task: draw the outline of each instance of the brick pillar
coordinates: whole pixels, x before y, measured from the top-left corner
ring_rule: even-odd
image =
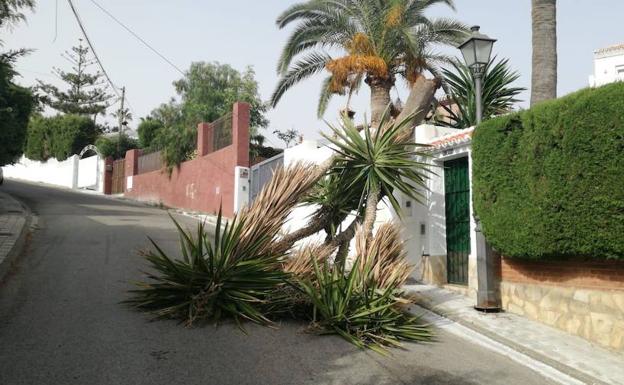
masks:
[[[212,124],[202,122],[198,124],[197,129],[197,156],[204,156],[208,154],[213,152],[214,132]]]
[[[138,159],[140,155],[140,150],[137,149],[127,150],[125,157],[125,177],[133,176],[138,174]]]
[[[112,187],[113,165],[113,158],[109,156],[105,158],[105,160],[104,164],[105,164],[103,173],[104,177],[103,181],[104,191],[103,191],[105,195],[110,195],[112,192]]]
[[[235,164],[237,166],[249,167],[249,137],[250,115],[250,106],[248,103],[240,102],[236,102],[233,107],[232,124],[232,137],[236,155]]]

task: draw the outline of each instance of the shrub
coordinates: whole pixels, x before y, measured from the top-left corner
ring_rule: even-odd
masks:
[[[29,121],[27,141],[25,147],[25,154],[29,159],[45,161],[51,157],[53,157],[60,161],[67,159],[70,156],[79,153],[87,144],[93,144],[99,133],[99,131],[93,120],[88,117],[68,114],[51,117],[36,116]]]
[[[127,151],[131,149],[135,149],[139,147],[139,142],[135,139],[123,134],[121,136],[117,135],[102,137],[98,138],[95,143],[102,156],[107,157],[112,157],[116,159],[124,158]]]
[[[586,89],[557,100],[542,103],[529,110],[484,122],[476,129],[473,140],[474,200],[475,210],[482,220],[484,233],[492,246],[506,256],[528,258],[564,258],[577,256],[624,259],[624,145],[624,83],[617,83],[594,89]]]
[[[148,118],[142,120],[137,129],[139,140],[139,144],[141,148],[150,148],[152,145],[152,143],[157,136],[160,130],[163,126],[162,122],[158,120]]]

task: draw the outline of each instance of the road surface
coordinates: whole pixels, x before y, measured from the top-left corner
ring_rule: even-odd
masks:
[[[26,203],[38,217],[38,225],[15,269],[0,286],[0,385],[36,384],[151,384],[449,384],[458,385],[481,384],[505,384],[542,385],[551,383],[532,370],[488,349],[441,330],[437,330],[439,341],[426,344],[409,344],[389,358],[358,349],[334,336],[320,337],[306,334],[302,324],[287,322],[274,329],[247,325],[248,336],[231,325],[189,329],[170,321],[151,322],[147,316],[120,304],[130,286],[129,282],[141,278],[140,270],[144,264],[135,252],[147,245],[147,235],[170,248],[175,248],[177,236],[166,211],[108,198],[38,185],[6,181],[2,189]],[[193,219],[183,218],[186,223],[192,224]]]

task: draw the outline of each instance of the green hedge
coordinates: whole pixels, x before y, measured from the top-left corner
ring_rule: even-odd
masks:
[[[528,110],[487,121],[476,128],[473,140],[473,188],[475,209],[482,221],[484,233],[492,246],[506,256],[534,259],[580,257],[624,259],[624,83],[617,83],[594,89],[586,89],[559,99],[540,104]]]
[[[87,144],[93,144],[99,134],[99,130],[93,121],[88,117],[70,114],[51,117],[35,116],[29,122],[27,139],[24,152],[27,158],[31,159],[44,161],[52,157],[60,161],[67,159],[71,155],[79,153]]]

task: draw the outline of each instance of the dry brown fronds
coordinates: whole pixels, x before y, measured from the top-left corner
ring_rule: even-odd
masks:
[[[325,244],[317,244],[311,243],[305,245],[292,253],[285,263],[284,266],[284,271],[304,280],[314,276],[314,260],[320,267],[330,257],[335,248]]]
[[[242,209],[238,215],[239,219],[245,222],[237,250],[247,250],[247,246],[255,244],[261,240],[257,255],[267,254],[274,247],[273,243],[289,215],[304,195],[314,186],[325,170],[312,164],[298,163],[287,168],[276,170],[271,180],[262,190],[251,206]]]
[[[404,243],[401,239],[398,228],[395,224],[389,223],[385,223],[378,228],[373,237],[367,240],[367,233],[361,225],[356,231],[355,246],[355,254],[358,259],[358,265],[353,267],[363,270],[365,267],[369,267],[371,272],[369,279],[374,280],[382,288],[395,287],[400,288],[406,281],[414,267],[408,263],[407,264]]]

